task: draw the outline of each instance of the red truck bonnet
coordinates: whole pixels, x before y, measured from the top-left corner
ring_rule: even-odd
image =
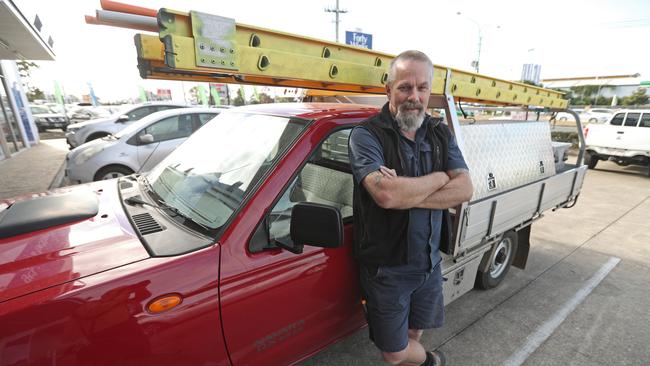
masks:
[[[97,214],[91,217],[53,226],[0,239],[0,302],[64,283],[130,263],[148,258],[148,253],[138,239],[124,212],[119,200],[116,181],[112,180],[72,187],[68,187],[37,195],[8,200],[0,201],[0,213],[13,203],[43,197],[70,194],[91,194],[96,195],[98,206]]]

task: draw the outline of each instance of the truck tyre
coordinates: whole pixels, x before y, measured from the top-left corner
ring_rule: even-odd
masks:
[[[482,289],[489,289],[498,286],[507,274],[515,256],[517,248],[518,236],[514,231],[508,231],[503,236],[496,244],[496,248],[484,254],[483,260],[488,260],[489,266],[484,270],[479,268],[475,282],[475,287]]]
[[[129,175],[135,173],[131,169],[125,166],[121,165],[110,165],[100,169],[94,176],[94,181],[106,180],[111,179],[117,178]]]
[[[585,162],[587,165],[589,170],[590,169],[594,169],[596,166],[599,160],[597,156],[589,152],[586,152],[585,157]]]
[[[98,132],[92,134],[86,138],[85,142],[87,142],[109,135],[108,133],[104,132]]]

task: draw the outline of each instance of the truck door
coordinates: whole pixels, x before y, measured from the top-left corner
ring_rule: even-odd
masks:
[[[637,112],[627,112],[623,123],[615,128],[615,136],[612,142],[612,148],[621,149],[630,149],[630,142],[634,139],[634,135],[636,131],[636,127],[640,119],[641,113]]]
[[[296,362],[362,326],[365,322],[360,301],[357,266],[352,256],[352,202],[353,182],[347,155],[347,141],[350,129],[334,132],[315,150],[311,157],[290,180],[267,211],[265,217],[247,244],[247,271],[238,275],[235,282],[222,281],[222,311],[224,331],[233,364],[286,364]],[[344,246],[337,248],[320,248],[305,246],[301,255],[277,248],[275,241],[290,241],[290,229],[291,209],[296,203],[304,201],[322,203],[340,208],[344,224]],[[265,224],[270,235],[258,240],[264,230]],[[222,263],[227,260],[225,252]]]
[[[630,150],[645,151],[650,151],[650,112],[642,113],[638,123],[634,128],[630,128],[630,133],[626,133],[625,139],[627,140],[626,148]],[[630,114],[628,112],[628,117]]]

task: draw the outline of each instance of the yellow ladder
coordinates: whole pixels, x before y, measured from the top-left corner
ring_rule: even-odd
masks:
[[[384,94],[389,64],[394,56],[372,50],[236,23],[234,19],[193,11],[187,13],[162,8],[157,13],[159,36],[140,34],[135,36],[140,74],[142,78],[268,85],[371,94]],[[538,106],[556,109],[565,109],[569,103],[560,92],[446,67],[435,65],[432,95],[452,95],[455,100],[500,105]]]

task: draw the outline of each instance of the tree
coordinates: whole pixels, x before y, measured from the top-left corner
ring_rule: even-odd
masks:
[[[39,65],[31,61],[24,60],[20,60],[16,62],[16,63],[21,81],[23,86],[26,91],[26,96],[28,100],[32,102],[39,99],[45,99],[44,92],[38,88],[30,86],[28,80],[26,79],[30,77],[32,69],[39,68]]]
[[[33,68],[39,68],[39,65],[31,61],[24,60],[20,60],[16,62],[18,69],[20,78],[26,78],[30,76],[32,67]]]
[[[237,93],[236,97],[233,99],[233,103],[236,107],[237,106],[245,105],[245,102],[242,88],[237,89]]]
[[[45,99],[45,96],[43,91],[36,87],[28,87],[28,89],[26,93],[26,96],[29,101],[41,100]]]
[[[646,91],[645,88],[643,88],[639,87],[632,95],[622,98],[621,104],[625,106],[638,105],[642,105],[647,104],[650,98],[646,95]]]

